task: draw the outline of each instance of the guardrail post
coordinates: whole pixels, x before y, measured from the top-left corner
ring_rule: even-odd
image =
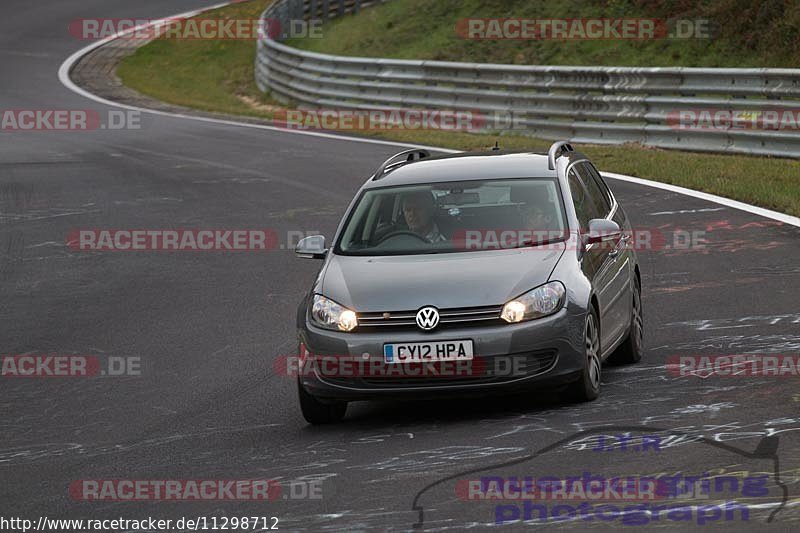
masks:
[[[310,0],[310,2],[309,15],[308,20],[313,20],[317,18],[317,14],[318,0]]]
[[[345,0],[339,0],[339,3],[338,16],[342,17],[345,13]]]
[[[360,5],[361,1],[359,0],[355,0],[352,12],[353,14],[357,14],[360,10]]]
[[[327,20],[329,15],[329,8],[330,10],[329,4],[329,0],[322,0],[322,18],[323,20]]]

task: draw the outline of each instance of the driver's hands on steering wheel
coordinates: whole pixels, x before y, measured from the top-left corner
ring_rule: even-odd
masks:
[[[376,238],[377,242],[376,242],[375,246],[379,246],[385,241],[391,238],[401,236],[409,236],[414,237],[426,243],[430,242],[423,236],[411,230],[407,229],[396,229]]]

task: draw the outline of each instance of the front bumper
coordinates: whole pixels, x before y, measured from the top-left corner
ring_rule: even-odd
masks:
[[[474,372],[466,376],[447,376],[393,377],[369,375],[337,375],[314,370],[300,374],[300,382],[307,391],[318,398],[333,400],[359,400],[399,398],[414,399],[452,395],[460,396],[518,392],[536,385],[556,385],[577,379],[584,368],[583,330],[585,323],[585,311],[578,306],[568,305],[552,316],[517,324],[503,324],[475,327],[453,327],[432,332],[413,330],[348,333],[325,330],[305,322],[298,331],[299,341],[304,344],[310,353],[320,356],[348,356],[364,363],[364,367],[371,365],[383,366],[383,347],[384,343],[425,342],[472,339],[475,357],[481,359],[483,372]],[[495,373],[492,369],[504,368],[504,372]],[[517,366],[510,370],[510,364]],[[508,363],[515,360],[521,363]]]

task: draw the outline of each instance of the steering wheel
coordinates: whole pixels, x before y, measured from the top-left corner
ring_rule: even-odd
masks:
[[[390,232],[383,236],[379,239],[375,246],[379,246],[385,241],[391,238],[399,236],[410,236],[415,237],[423,242],[428,243],[426,238],[413,231],[409,230],[396,230]]]

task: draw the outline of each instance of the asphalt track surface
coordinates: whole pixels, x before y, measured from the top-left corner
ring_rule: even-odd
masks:
[[[590,404],[564,405],[544,391],[522,397],[433,402],[352,404],[344,424],[327,427],[308,427],[299,414],[294,380],[273,373],[274,359],[295,353],[295,308],[320,263],[296,259],[288,247],[288,232],[321,232],[330,237],[354,191],[379,162],[397,148],[143,114],[141,130],[78,132],[0,132],[0,354],[79,354],[141,358],[142,376],[0,380],[2,516],[64,518],[276,516],[281,530],[409,530],[415,524],[430,530],[484,528],[494,523],[497,502],[462,501],[457,495],[460,480],[486,476],[648,475],[721,473],[769,476],[768,495],[733,498],[751,504],[749,520],[712,521],[653,519],[645,528],[699,530],[721,526],[734,531],[787,531],[798,528],[800,488],[800,396],[797,377],[674,377],[664,367],[669,355],[796,354],[800,351],[800,229],[684,195],[618,181],[610,183],[637,227],[662,229],[669,245],[673,230],[705,231],[706,246],[641,252],[647,352],[640,365],[604,368],[602,396]],[[2,109],[108,109],[65,89],[55,75],[67,55],[86,45],[68,34],[67,23],[78,17],[161,17],[199,7],[194,2],[6,0],[0,27]],[[257,502],[78,501],[67,490],[79,479],[245,479],[322,480],[322,498]],[[66,235],[75,228],[271,228],[285,248],[259,253],[75,252],[65,245]],[[600,434],[661,435],[662,451],[592,451],[589,444]],[[578,519],[541,525],[513,523],[506,529],[592,529],[600,531],[623,527],[617,522]],[[706,505],[719,499],[712,495],[685,505]]]

